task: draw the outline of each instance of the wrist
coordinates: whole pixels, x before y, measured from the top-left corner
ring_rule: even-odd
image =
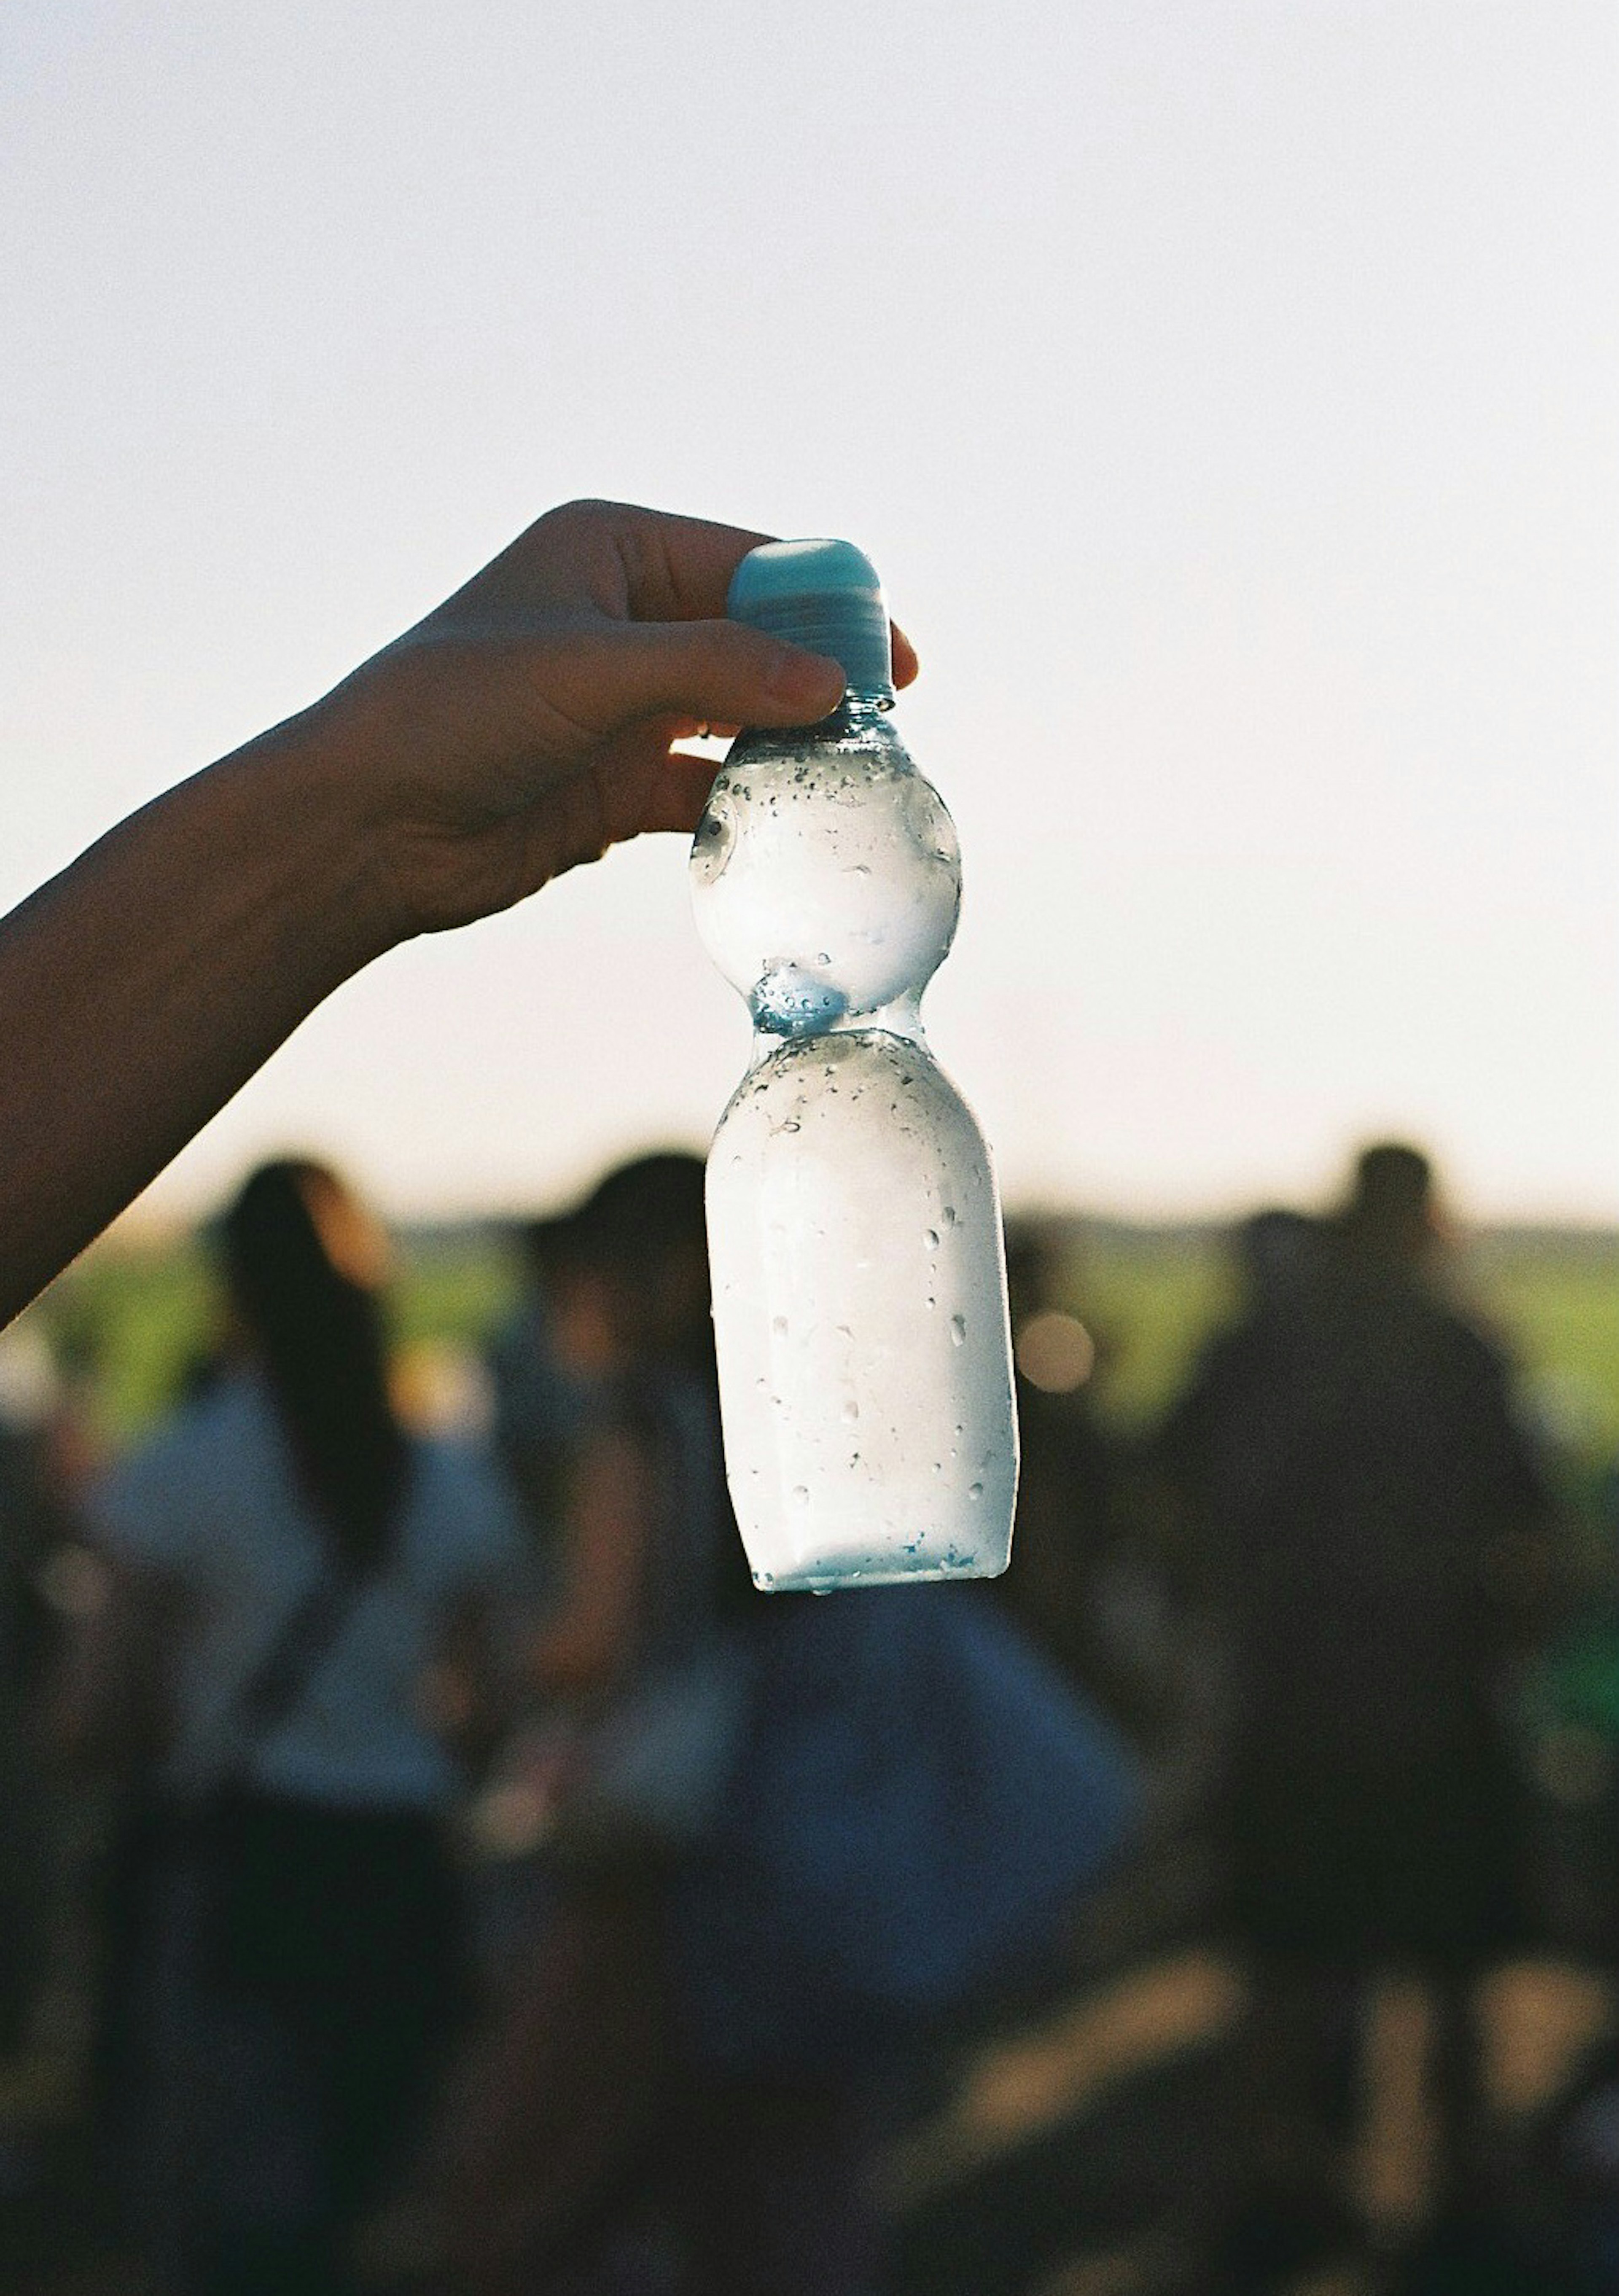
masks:
[[[405,912],[382,859],[394,828],[370,778],[357,768],[355,752],[328,701],[320,702],[250,742],[216,769],[239,776],[247,803],[242,833],[269,837],[281,849],[288,893],[287,914],[311,939],[306,953],[324,955],[333,988],[419,930]]]

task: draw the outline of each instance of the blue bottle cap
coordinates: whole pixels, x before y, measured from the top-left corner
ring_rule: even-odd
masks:
[[[835,539],[797,539],[762,545],[744,557],[732,578],[726,605],[728,618],[839,660],[851,693],[891,702],[894,698],[889,616],[880,580],[869,560],[851,544]]]

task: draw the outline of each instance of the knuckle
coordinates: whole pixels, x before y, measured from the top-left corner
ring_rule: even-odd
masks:
[[[548,512],[541,522],[556,529],[575,531],[596,531],[612,527],[621,514],[621,506],[607,498],[586,496],[571,499]]]

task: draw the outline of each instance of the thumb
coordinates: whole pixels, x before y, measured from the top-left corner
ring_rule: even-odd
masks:
[[[559,652],[552,681],[553,697],[576,723],[596,726],[604,734],[637,719],[661,715],[689,718],[703,723],[781,726],[815,722],[835,708],[845,688],[844,672],[836,661],[736,623],[719,620],[613,624],[569,641]]]

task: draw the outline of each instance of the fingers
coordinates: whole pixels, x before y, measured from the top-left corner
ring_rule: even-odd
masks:
[[[758,532],[611,502],[571,506],[605,524],[625,568],[627,608],[631,619],[653,621],[719,619],[724,616],[730,581],[741,560],[750,550],[775,537]],[[891,624],[894,683],[901,690],[913,682],[919,669],[916,650],[903,630]]]
[[[836,662],[735,623],[714,621],[608,625],[571,636],[547,664],[548,697],[578,726],[603,735],[641,718],[658,716],[710,724],[784,726],[815,722],[835,708],[844,690],[843,672]]]
[[[732,576],[748,551],[776,538],[767,533],[609,501],[583,501],[567,504],[541,520],[515,549],[544,535],[547,555],[575,556],[594,603],[644,622],[722,619]],[[916,654],[907,635],[896,624],[892,629],[895,684],[903,688],[916,676]],[[604,558],[610,551],[620,581],[604,586]],[[604,586],[620,593],[612,600],[602,594]]]
[[[746,552],[772,538],[760,532],[612,502],[585,500],[566,504],[545,515],[428,619],[451,623],[470,608],[480,619],[492,611],[523,618],[540,607],[569,611],[585,604],[610,619],[657,624],[723,619],[731,577]],[[916,654],[904,631],[892,627],[894,681],[898,688],[908,685],[916,675]]]
[[[609,503],[589,506],[606,519],[626,567],[628,610],[632,619],[648,620],[719,619],[724,615],[730,581],[740,561],[750,549],[774,538],[764,534]],[[919,668],[916,650],[903,630],[891,623],[894,683],[901,690],[915,681]]]
[[[598,808],[598,842],[612,844],[646,832],[679,832],[689,835],[701,817],[719,762],[695,756],[670,745],[681,737],[678,720],[645,720],[602,743],[588,776],[596,783]]]
[[[670,752],[649,784],[642,826],[645,831],[693,832],[700,821],[718,768],[715,761],[695,758],[677,750]]]
[[[757,531],[608,501],[581,501],[566,504],[540,520],[505,555],[530,562],[549,595],[572,579],[576,596],[581,592],[604,611],[651,622],[722,618],[731,577],[748,551],[773,537]]]
[[[625,569],[629,607],[631,618],[647,622],[723,618],[730,581],[744,555],[773,537],[722,524],[622,505],[604,505]]]

